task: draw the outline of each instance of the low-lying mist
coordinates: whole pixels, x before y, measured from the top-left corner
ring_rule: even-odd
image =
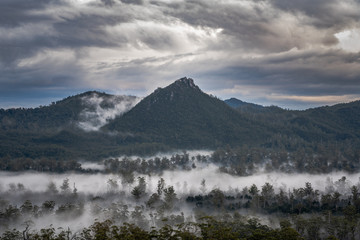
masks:
[[[173,186],[178,195],[195,194],[201,193],[201,183],[204,179],[208,191],[218,188],[224,191],[235,191],[236,189],[240,191],[244,188],[254,184],[261,187],[266,181],[275,187],[275,189],[290,189],[303,187],[305,182],[311,183],[313,188],[324,191],[344,176],[346,176],[346,186],[349,187],[360,183],[360,174],[348,174],[344,172],[334,172],[330,174],[320,174],[316,175],[306,174],[289,174],[276,172],[268,173],[261,173],[243,177],[235,176],[220,172],[215,164],[210,164],[205,167],[193,169],[190,171],[165,171],[160,175],[136,175],[146,179],[147,187],[149,191],[153,192],[156,190],[158,179],[163,178],[167,184]],[[90,174],[69,173],[59,174],[53,174],[33,172],[24,172],[20,173],[6,172],[1,171],[0,174],[0,191],[3,193],[9,191],[11,184],[22,184],[25,190],[33,192],[45,192],[49,183],[52,182],[59,187],[65,179],[68,179],[71,186],[75,185],[78,191],[87,194],[101,194],[106,193],[109,189],[108,179],[111,179],[118,182],[118,186],[119,190],[126,190],[137,182],[129,185],[121,185],[122,180],[120,176],[113,174],[106,174],[102,173]]]
[[[82,98],[83,104],[87,107],[80,114],[80,118],[81,120],[78,124],[79,127],[86,131],[97,131],[103,126],[116,117],[121,115],[128,111],[136,105],[142,98],[131,96],[110,96],[102,97],[97,94],[98,93],[94,93],[90,96],[86,96]]]
[[[179,156],[184,157],[186,154],[189,159],[193,159],[200,156],[203,157],[209,158],[214,152],[213,150],[203,149],[201,150],[180,150],[169,152],[159,152],[154,155],[150,155],[140,156],[136,155],[128,156],[124,156],[124,155],[113,158],[119,160],[126,158],[132,160],[139,159],[149,160],[157,158],[161,159],[165,158],[170,159],[174,157]]]
[[[136,156],[108,159],[101,163],[82,162],[81,166],[84,172],[47,173],[31,171],[21,172],[10,172],[0,171],[0,233],[12,228],[23,229],[28,225],[32,230],[52,226],[61,227],[66,230],[69,226],[75,232],[91,225],[95,219],[102,221],[109,219],[115,223],[129,222],[146,229],[187,222],[195,222],[202,217],[210,215],[226,221],[226,216],[237,214],[246,218],[256,216],[264,223],[277,228],[281,218],[289,218],[292,214],[301,215],[322,214],[323,211],[331,211],[338,214],[350,204],[357,204],[357,192],[360,188],[360,174],[337,171],[325,174],[289,173],[267,170],[261,165],[254,165],[252,175],[241,176],[224,171],[221,164],[210,161],[212,151],[195,151],[166,153],[142,158]]]

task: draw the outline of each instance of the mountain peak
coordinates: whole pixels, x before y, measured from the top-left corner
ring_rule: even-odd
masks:
[[[200,88],[196,85],[195,84],[193,79],[191,78],[184,77],[182,78],[181,78],[175,81],[174,84],[179,85],[177,86],[185,85],[185,86],[197,89],[198,89]]]
[[[254,140],[248,133],[252,129],[257,133],[253,136],[258,136],[267,137],[257,127],[250,124],[250,122],[228,106],[222,101],[203,92],[195,84],[193,79],[185,77],[175,81],[167,87],[157,90],[145,98],[128,112],[103,127],[104,130],[130,133],[137,138],[141,138],[147,142],[147,136],[152,136],[151,144],[163,142],[167,145],[173,147],[202,147],[209,146],[214,147],[223,142],[228,143],[235,142],[238,144],[244,142],[250,142]]]

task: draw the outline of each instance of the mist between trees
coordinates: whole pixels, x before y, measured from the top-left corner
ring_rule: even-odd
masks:
[[[302,146],[302,147],[290,145],[287,147],[297,149],[292,151],[287,151],[285,147],[277,148],[257,148],[245,146],[234,148],[227,147],[219,148],[215,151],[205,150],[200,151],[196,150],[171,152],[148,157],[132,156],[127,156],[108,158],[94,162],[81,162],[70,159],[62,161],[58,159],[44,158],[35,159],[25,158],[8,159],[0,161],[0,170],[9,171],[14,171],[33,170],[43,172],[50,172],[63,173],[69,171],[75,171],[85,173],[92,173],[101,172],[119,174],[127,173],[156,174],[160,174],[164,171],[169,170],[189,170],[213,163],[223,172],[239,176],[248,176],[262,172],[272,172],[322,174],[337,171],[343,171],[349,173],[356,173],[360,172],[360,148],[354,146],[350,143],[346,144],[315,143],[310,146]],[[95,164],[102,161],[102,164],[94,168]]]
[[[94,173],[82,174],[78,173],[50,174],[31,172],[22,172],[18,173],[0,172],[0,222],[2,239],[45,239],[127,239],[113,237],[112,226],[117,226],[118,234],[126,232],[136,234],[143,234],[144,239],[156,236],[152,239],[182,239],[179,234],[186,233],[194,237],[189,239],[215,239],[216,234],[229,237],[224,239],[271,239],[265,237],[278,236],[282,230],[294,237],[282,239],[297,239],[301,236],[307,239],[325,239],[332,236],[342,239],[355,239],[359,237],[360,189],[359,174],[348,174],[344,172],[337,172],[322,175],[273,173],[264,172],[242,177],[225,173],[215,164],[206,161],[206,156],[200,157],[194,159],[196,167],[186,167],[181,170],[177,167],[173,169],[143,174],[133,171],[119,171],[122,167],[117,168],[105,162],[105,172],[112,170],[114,174]],[[122,159],[114,161],[121,166],[121,161],[137,163],[136,159]],[[109,238],[95,238],[99,231]],[[53,238],[45,238],[45,233],[53,234]],[[255,238],[261,232],[265,238]],[[62,234],[63,238],[55,238]],[[39,237],[44,233],[44,238]]]

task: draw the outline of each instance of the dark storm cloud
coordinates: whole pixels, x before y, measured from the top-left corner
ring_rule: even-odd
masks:
[[[106,14],[101,11],[110,11],[97,4],[89,3],[86,9],[81,8],[77,9],[68,2],[62,1],[29,1],[19,1],[21,0],[10,1],[0,2],[0,27],[9,32],[8,37],[0,38],[0,60],[4,64],[9,65],[17,60],[32,56],[38,52],[47,49],[72,48],[78,50],[85,47],[100,47],[104,48],[119,47],[123,47],[132,41],[137,39],[132,39],[132,35],[126,32],[122,35],[117,35],[115,39],[110,31],[109,33],[106,28],[124,23],[128,23],[137,20],[145,21],[148,20],[147,15],[140,12],[134,12],[134,9],[123,6],[118,6]],[[151,47],[158,48],[169,45],[169,35],[165,34],[162,37],[155,33],[151,35],[147,32],[142,31],[135,37],[139,37],[147,44]],[[103,4],[112,6],[121,1],[112,1],[104,0]],[[127,4],[141,4],[143,1],[122,1]]]
[[[49,16],[35,16],[29,13],[30,11],[35,10],[45,9],[48,5],[54,1],[50,0],[2,0],[0,4],[1,8],[0,9],[0,26],[11,27],[18,26],[25,22],[40,22],[45,21],[50,19]]]
[[[101,0],[102,3],[107,6],[113,6],[116,2],[117,1],[111,0]]]
[[[3,92],[19,91],[35,89],[51,89],[60,88],[64,86],[81,86],[81,77],[86,74],[78,68],[74,62],[53,63],[55,62],[41,62],[37,66],[18,68],[15,69],[11,68],[3,68],[1,72],[0,79],[1,86],[0,93]]]
[[[330,95],[357,94],[360,90],[359,78],[360,74],[360,53],[346,53],[340,50],[330,50],[328,51],[321,51],[317,52],[313,51],[289,53],[275,56],[268,56],[263,58],[250,60],[244,60],[238,65],[225,68],[221,71],[210,73],[216,76],[227,79],[232,79],[233,85],[239,84],[244,86],[249,85],[253,85],[269,89],[276,93],[287,92],[288,94],[303,95]]]
[[[45,48],[53,48],[56,44],[56,40],[49,37],[49,38],[42,36],[33,36],[31,39],[21,38],[15,40],[11,39],[3,39],[0,44],[0,63],[6,66],[10,66],[14,64],[17,60],[25,58],[32,56],[40,51]],[[29,33],[24,32],[24,34],[31,34],[31,31],[36,31],[37,27],[33,27],[27,31]]]
[[[142,0],[121,0],[121,2],[131,4],[136,4],[140,5],[144,3],[144,1]]]
[[[276,8],[293,13],[300,12],[310,17],[315,21],[311,22],[318,28],[323,28],[327,29],[332,27],[339,28],[346,26],[350,26],[355,23],[359,21],[359,0],[345,0],[341,1],[335,0],[319,0],[315,1],[311,0],[295,0],[291,1],[283,0],[271,0],[272,3]]]
[[[272,42],[260,45],[263,41],[265,36],[273,35],[276,37],[268,21],[274,17],[271,12],[267,13],[259,6],[250,7],[254,11],[250,11],[246,8],[240,5],[228,4],[222,4],[218,2],[201,0],[202,1],[187,1],[182,4],[169,4],[169,7],[166,11],[166,13],[174,16],[191,25],[222,29],[222,33],[227,36],[234,37],[235,43],[233,47],[245,47],[257,48],[261,46],[273,49],[277,49],[278,47],[274,46]],[[279,50],[283,47],[279,46]]]
[[[118,46],[124,43],[123,39],[118,39],[119,41],[114,41],[108,38],[108,33],[103,29],[107,26],[112,26],[119,23],[127,21],[124,16],[116,17],[106,17],[97,15],[87,14],[81,14],[80,16],[70,17],[71,18],[62,17],[62,21],[54,24],[53,27],[57,34],[55,38],[58,47],[64,47],[77,48],[93,46],[104,47],[113,47]]]
[[[41,38],[32,38],[31,35],[37,31],[41,31],[41,28],[35,24],[45,24],[53,18],[51,16],[43,15],[37,15],[31,14],[31,11],[40,10],[44,10],[53,1],[47,0],[5,0],[0,2],[0,26],[1,30],[0,41],[0,64],[9,65],[18,59],[30,56],[40,49],[36,46],[45,47],[52,47],[46,34]],[[33,24],[29,29],[24,29],[24,24]],[[18,39],[14,39],[11,37],[15,34],[22,35]]]
[[[68,2],[62,1],[23,1],[19,0],[11,1],[6,0],[0,3],[0,27],[3,27],[3,32],[8,32],[8,36],[0,37],[0,60],[7,65],[19,59],[29,57],[45,49],[68,48],[74,48],[79,49],[83,47],[109,47],[122,46],[128,44],[128,39],[124,38],[112,38],[106,30],[107,27],[134,20],[134,14],[121,7],[106,15],[102,13],[103,10],[100,5],[89,5],[87,9],[77,8]],[[105,4],[109,5],[111,2],[105,0]]]

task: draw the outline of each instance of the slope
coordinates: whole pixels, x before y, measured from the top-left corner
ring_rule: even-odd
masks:
[[[268,130],[265,128],[245,118],[222,101],[203,92],[194,83],[192,79],[184,77],[163,89],[159,88],[143,100],[127,113],[105,126],[103,130],[122,132],[129,132],[135,136],[140,137],[141,141],[168,144],[168,146],[177,147],[190,148],[201,147],[210,148],[226,144],[234,145],[241,144],[250,144],[259,143],[268,136]]]

